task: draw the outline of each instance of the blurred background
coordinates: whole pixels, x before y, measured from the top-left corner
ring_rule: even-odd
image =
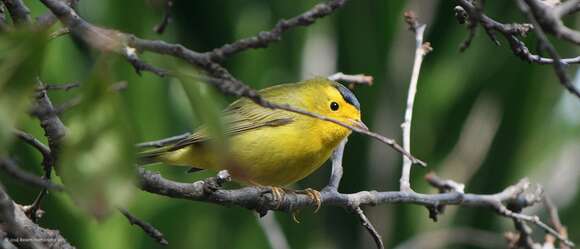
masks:
[[[458,24],[454,16],[453,1],[356,0],[348,2],[342,9],[306,28],[296,28],[284,34],[282,41],[272,44],[268,48],[243,52],[226,61],[225,66],[239,79],[257,89],[281,83],[298,81],[316,76],[326,76],[336,72],[369,74],[374,77],[374,86],[357,86],[355,92],[362,104],[363,120],[374,131],[399,140],[415,45],[414,37],[403,20],[404,10],[413,10],[427,27],[425,40],[435,49],[425,58],[420,76],[412,129],[412,153],[430,164],[428,168],[412,168],[412,186],[418,192],[435,193],[422,178],[430,171],[436,171],[439,176],[466,183],[466,191],[474,193],[495,193],[525,177],[541,185],[556,204],[573,241],[580,242],[580,195],[578,191],[580,176],[580,103],[560,86],[551,66],[529,64],[514,56],[505,42],[499,47],[493,44],[483,30],[479,28],[471,47],[461,54],[458,47],[468,34],[466,27]],[[164,1],[149,0],[101,1],[80,1],[79,14],[95,24],[135,34],[140,37],[180,43],[196,51],[206,51],[271,28],[279,19],[292,17],[309,9],[319,1],[309,0],[254,0],[176,1],[172,10],[173,20],[162,35],[151,30],[163,18]],[[141,192],[128,185],[112,187],[132,213],[161,230],[170,244],[167,248],[270,248],[269,243],[254,213],[245,209],[173,199]],[[120,60],[107,76],[111,82],[126,81],[128,86],[113,100],[95,97],[94,101],[113,101],[115,109],[84,104],[65,113],[63,119],[68,127],[87,122],[74,116],[88,117],[112,110],[115,116],[120,116],[129,132],[118,132],[126,141],[139,142],[159,139],[192,130],[199,124],[179,83],[147,73],[139,77],[127,62]],[[411,205],[382,205],[364,208],[390,248],[506,248],[502,233],[514,229],[511,220],[500,218],[490,210],[449,207],[435,224],[424,207]],[[113,212],[99,219],[76,205],[66,193],[50,193],[43,206],[46,213],[39,224],[59,231],[77,248],[162,248],[138,228],[131,226],[119,212]],[[375,248],[372,239],[360,225],[357,217],[340,208],[324,207],[317,213],[304,209],[299,215],[300,223],[294,223],[287,213],[275,213],[290,248]],[[364,190],[397,190],[402,158],[391,149],[364,136],[353,134],[346,147],[343,180],[339,190],[346,193]],[[95,82],[94,69],[100,56],[69,35],[49,41],[46,48],[40,74],[43,81],[53,84],[80,81],[83,85],[80,89],[49,93],[54,103],[62,103],[94,89],[85,87],[85,82]],[[41,174],[40,155],[27,144],[15,140],[8,152],[23,168]],[[510,23],[524,20],[512,1],[486,1],[485,12],[498,20]],[[1,173],[0,179],[16,202],[26,204],[32,201],[39,190],[18,183]],[[210,172],[186,174],[183,169],[152,166],[150,170],[159,171],[169,179],[190,182],[214,174]],[[319,189],[326,185],[331,168],[327,165],[294,187]],[[25,116],[17,126],[45,141],[42,130],[35,119]],[[566,57],[576,56],[578,51],[569,45],[554,41],[561,54]],[[167,65],[170,58],[147,54],[142,59],[160,66]],[[38,1],[25,1],[35,17],[47,11]],[[131,172],[131,164],[115,162],[107,172]],[[215,104],[221,108],[234,99],[214,94]],[[537,214],[547,220],[545,209],[540,206],[525,211]],[[572,65],[568,71],[580,88],[580,78]],[[532,51],[537,45],[533,35],[525,39]],[[536,228],[536,239],[543,241],[543,233]],[[84,151],[69,151],[70,155]]]

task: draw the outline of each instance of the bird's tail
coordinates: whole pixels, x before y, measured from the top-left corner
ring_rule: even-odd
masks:
[[[146,165],[161,162],[161,156],[165,155],[169,151],[167,149],[162,147],[163,148],[159,148],[140,152],[137,155],[137,164],[140,165]]]

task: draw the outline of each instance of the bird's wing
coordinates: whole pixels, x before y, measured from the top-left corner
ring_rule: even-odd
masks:
[[[294,122],[294,114],[286,111],[266,108],[257,105],[246,99],[242,99],[233,103],[224,111],[225,133],[226,136],[233,136],[241,134],[245,132],[264,127],[273,127],[285,125]],[[206,128],[202,127],[197,131],[188,137],[181,140],[174,144],[169,146],[166,151],[172,151],[194,144],[202,143],[210,139]]]

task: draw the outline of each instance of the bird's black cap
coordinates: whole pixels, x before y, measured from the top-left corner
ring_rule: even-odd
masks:
[[[350,90],[346,87],[343,85],[339,83],[336,83],[335,85],[337,89],[341,94],[344,100],[354,106],[359,110],[360,110],[360,104],[358,100],[351,90]]]

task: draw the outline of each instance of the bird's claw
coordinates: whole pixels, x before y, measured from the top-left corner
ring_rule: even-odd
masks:
[[[285,191],[283,188],[277,187],[272,186],[270,190],[273,198],[274,202],[276,202],[276,208],[278,208],[280,207],[283,200],[284,199]]]
[[[316,206],[314,213],[318,212],[321,206],[322,202],[322,200],[320,192],[311,188],[306,188],[308,189],[301,190],[296,192],[299,193],[307,195],[313,201]]]

